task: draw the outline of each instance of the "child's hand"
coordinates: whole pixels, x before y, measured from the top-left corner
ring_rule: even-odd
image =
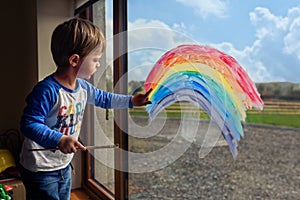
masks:
[[[152,102],[148,100],[148,96],[152,90],[151,88],[149,91],[144,94],[138,94],[132,97],[132,104],[135,106],[145,106],[143,105],[151,104]]]
[[[79,141],[74,138],[70,136],[63,135],[60,140],[58,144],[59,150],[66,154],[69,153],[74,153],[79,149],[83,150],[85,151],[86,149]]]

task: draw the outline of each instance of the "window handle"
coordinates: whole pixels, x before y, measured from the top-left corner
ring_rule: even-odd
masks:
[[[106,109],[106,120],[109,120],[109,111],[110,110]]]

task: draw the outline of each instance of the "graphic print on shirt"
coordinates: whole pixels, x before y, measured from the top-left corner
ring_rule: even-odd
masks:
[[[59,109],[56,124],[51,128],[58,131],[64,134],[65,135],[72,135],[80,130],[82,120],[84,112],[84,107],[85,103],[86,102],[82,101],[74,104],[71,104],[67,106],[66,105],[62,105]]]

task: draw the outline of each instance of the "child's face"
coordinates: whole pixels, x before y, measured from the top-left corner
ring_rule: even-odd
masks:
[[[96,71],[100,66],[100,61],[99,61],[102,55],[101,49],[100,48],[96,48],[96,49],[92,51],[84,58],[83,59],[82,57],[83,61],[78,72],[77,77],[79,78],[90,79],[90,78]]]

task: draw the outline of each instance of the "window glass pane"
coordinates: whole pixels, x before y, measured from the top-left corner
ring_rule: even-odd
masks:
[[[191,103],[177,101],[179,102],[168,107],[168,112],[164,111],[159,114],[153,121],[149,122],[148,115],[144,108],[137,108],[129,110],[129,173],[129,199],[187,199],[199,191],[193,191],[193,181],[189,182],[185,180],[194,180],[195,174],[189,172],[189,164],[179,158],[190,157],[196,165],[202,160],[193,158],[199,154],[189,151],[192,141],[198,139],[200,141],[204,135],[200,133],[196,139],[200,121],[198,120],[199,115],[206,115],[203,111]],[[150,13],[154,9],[159,9],[154,2],[147,4],[147,12],[140,12],[143,7],[143,3],[137,0],[128,0],[128,20],[129,27],[128,34],[128,62],[129,92],[132,94],[136,92],[143,92],[143,85],[147,76],[157,60],[167,51],[182,43],[196,43],[194,41],[182,33],[175,31],[161,21],[155,20],[155,16],[149,17]],[[202,122],[202,132],[208,131],[208,125],[215,126],[206,122]],[[162,12],[169,14],[174,11],[166,9]],[[213,133],[220,133],[214,126]],[[192,192],[186,196],[179,196],[185,193]],[[188,129],[190,130],[187,134],[183,131]],[[180,118],[184,116],[185,119]]]
[[[128,18],[129,30],[128,35],[129,55],[129,92],[143,91],[143,84],[150,71],[156,62],[163,54],[179,45],[196,43],[216,48],[234,57],[242,66],[256,84],[264,102],[264,108],[262,112],[256,109],[248,110],[245,122],[241,122],[244,135],[238,143],[238,156],[234,159],[216,124],[201,109],[186,101],[180,100],[167,108],[157,117],[152,121],[148,121],[148,115],[143,108],[130,109],[129,126],[129,170],[129,199],[297,199],[299,195],[299,131],[299,115],[299,100],[288,98],[288,87],[292,89],[291,82],[299,82],[299,77],[286,73],[286,63],[292,60],[298,62],[298,54],[288,53],[288,43],[292,41],[294,33],[287,29],[279,28],[279,24],[284,24],[286,28],[295,22],[299,15],[291,15],[292,11],[300,9],[298,1],[279,2],[273,3],[253,1],[244,2],[240,1],[152,0],[128,0]],[[226,122],[232,120],[231,115],[226,112]],[[289,70],[294,72],[298,64],[294,62],[294,70]],[[222,129],[225,131],[232,128],[228,127]],[[281,127],[285,121],[287,127]],[[170,58],[169,63],[176,62]],[[208,61],[214,60],[211,56]],[[224,79],[229,79],[225,74]],[[211,89],[211,84],[206,89]],[[177,58],[181,61],[185,58]],[[236,124],[241,125],[238,120]]]
[[[101,89],[105,91],[112,92],[113,90],[113,74],[112,47],[111,43],[112,33],[112,6],[111,1],[100,0],[93,5],[93,21],[103,32],[105,36],[107,44],[106,43],[107,47],[102,57],[100,62],[101,66],[94,75],[93,79],[94,85]],[[103,149],[93,150],[92,153],[93,157],[92,174],[93,178],[110,191],[114,194],[114,171],[113,167],[114,163],[114,149],[110,148],[111,149]],[[113,111],[100,108],[96,108],[95,110],[93,138],[94,138],[94,145],[109,145],[114,144],[114,133],[113,128],[114,124]]]

